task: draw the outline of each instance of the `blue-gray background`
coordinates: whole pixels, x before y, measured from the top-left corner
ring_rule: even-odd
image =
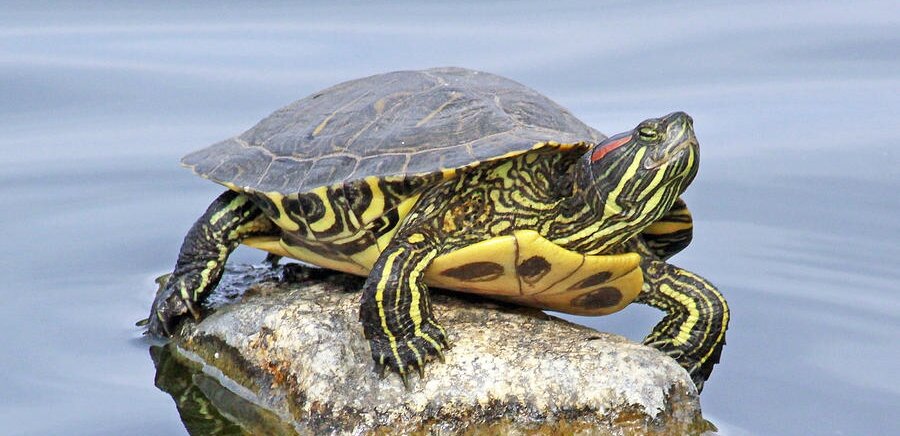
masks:
[[[480,69],[508,76],[541,91],[607,134],[629,129],[642,119],[682,109],[693,115],[702,147],[703,167],[686,197],[696,217],[695,243],[672,262],[708,276],[731,301],[733,317],[723,358],[702,396],[704,413],[727,434],[885,434],[900,431],[900,267],[900,162],[898,125],[900,80],[900,12],[891,1],[819,2],[474,2],[449,5],[377,2],[282,5],[256,2],[184,4],[180,2],[96,3],[5,3],[0,6],[0,274],[0,427],[4,434],[183,434],[172,398],[153,387],[154,369],[135,321],[147,315],[156,276],[170,269],[185,230],[221,189],[177,167],[181,154],[241,132],[278,107],[339,81],[392,70],[451,65]],[[614,316],[579,321],[639,340],[662,315],[650,308],[634,307]],[[232,259],[257,262],[260,254],[243,248]]]

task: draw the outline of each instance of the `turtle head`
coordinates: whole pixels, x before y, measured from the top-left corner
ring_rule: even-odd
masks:
[[[584,155],[575,180],[575,191],[605,225],[601,226],[610,232],[609,236],[617,242],[632,236],[664,215],[694,178],[698,168],[698,142],[694,134],[692,118],[683,112],[675,112],[660,118],[653,118],[643,121],[631,130],[611,137],[594,147]]]

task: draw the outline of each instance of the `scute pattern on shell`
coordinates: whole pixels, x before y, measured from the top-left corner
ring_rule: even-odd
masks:
[[[486,73],[458,68],[441,68],[421,71],[401,71],[372,76],[342,83],[307,97],[277,111],[243,134],[185,156],[181,162],[203,177],[245,189],[286,193],[307,192],[317,187],[357,181],[366,177],[403,176],[430,174],[445,169],[459,168],[510,153],[526,151],[538,142],[551,141],[566,143],[582,141],[600,142],[605,136],[575,118],[566,110],[537,92],[509,79]]]

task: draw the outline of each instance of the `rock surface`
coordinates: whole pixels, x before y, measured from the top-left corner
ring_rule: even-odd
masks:
[[[701,416],[698,395],[686,372],[662,353],[611,334],[601,333],[530,309],[516,308],[473,298],[462,298],[436,293],[433,304],[437,319],[447,328],[452,347],[446,354],[446,361],[427,364],[424,380],[413,374],[408,392],[395,373],[379,380],[357,316],[360,294],[333,280],[308,280],[295,283],[270,281],[254,284],[239,302],[221,307],[198,324],[184,322],[170,349],[182,360],[190,360],[205,376],[267,412],[253,413],[253,419],[279,419],[282,424],[245,423],[245,428],[287,428],[300,433],[422,433],[426,434],[485,433],[691,434],[706,431],[710,426]]]

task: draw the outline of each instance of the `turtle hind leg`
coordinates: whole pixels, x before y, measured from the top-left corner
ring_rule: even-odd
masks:
[[[151,309],[148,330],[152,335],[167,336],[180,319],[189,313],[197,319],[201,316],[200,303],[218,283],[222,275],[228,257],[244,238],[278,233],[277,228],[247,196],[233,191],[227,191],[216,199],[193,225],[184,239],[175,268],[157,294]]]
[[[666,316],[654,328],[643,343],[656,348],[672,357],[687,370],[699,391],[702,391],[703,385],[720,359],[730,315],[727,303],[719,291],[705,279],[695,274],[661,261],[652,260],[645,263],[644,268],[645,282],[642,292],[635,301],[646,304],[666,312]]]

